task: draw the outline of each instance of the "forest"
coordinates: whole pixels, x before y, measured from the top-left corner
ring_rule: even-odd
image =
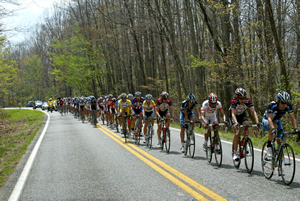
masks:
[[[134,93],[139,90],[145,95],[149,93],[158,99],[162,91],[168,91],[177,111],[188,93],[194,93],[200,105],[210,93],[216,93],[226,112],[238,86],[247,89],[247,96],[252,99],[257,112],[261,117],[270,101],[275,100],[278,91],[283,90],[291,94],[293,106],[297,109],[299,92],[300,34],[300,2],[296,0],[113,0],[73,0],[54,4],[52,9],[43,15],[24,41],[14,46],[7,45],[7,41],[3,35],[0,41],[1,48],[0,77],[0,98],[5,105],[9,105],[9,98],[13,97],[15,106],[20,100],[23,104],[39,95],[43,101],[47,101],[49,97],[58,94],[62,97],[94,96],[98,97],[110,94],[117,96],[122,93]]]

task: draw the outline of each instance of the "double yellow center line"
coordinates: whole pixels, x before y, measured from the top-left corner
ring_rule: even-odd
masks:
[[[156,158],[134,145],[129,142],[125,144],[124,139],[110,130],[104,127],[97,123],[97,128],[109,137],[127,150],[155,170],[165,177],[184,190],[193,197],[198,200],[210,200],[206,197],[208,197],[214,200],[227,200],[209,189],[177,170]],[[202,193],[200,193],[194,189],[198,190]],[[195,189],[191,188],[194,187]],[[206,196],[202,195],[205,194]]]

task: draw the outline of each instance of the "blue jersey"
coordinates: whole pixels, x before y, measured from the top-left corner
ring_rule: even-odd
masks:
[[[188,103],[190,103],[186,100],[184,100],[181,105],[181,112],[183,112],[183,110],[187,111],[188,114],[192,113],[194,108],[199,107],[199,106],[196,101],[195,101],[191,107],[188,106]]]
[[[138,110],[140,110],[142,107],[143,103],[145,100],[142,96],[138,102],[135,96],[132,100],[131,105],[132,103],[133,109]]]
[[[278,106],[279,106],[279,103],[275,101],[272,101],[268,106],[266,112],[265,110],[264,119],[268,119],[268,114],[273,114],[273,119],[271,120],[275,123],[276,123],[281,120],[284,115],[285,115],[287,111],[289,115],[293,113],[292,107],[290,103],[288,103],[284,110],[280,110]]]
[[[119,100],[118,100],[115,102],[115,106],[118,107],[118,104]]]

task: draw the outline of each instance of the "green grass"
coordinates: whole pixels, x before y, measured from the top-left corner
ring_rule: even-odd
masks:
[[[268,133],[265,131],[263,131],[263,136],[257,137],[253,136],[250,131],[250,137],[252,141],[254,146],[262,148],[263,144],[267,141],[268,137]],[[290,136],[288,140],[287,138],[287,143],[289,143],[292,147],[294,151],[295,154],[299,156],[300,154],[300,148],[299,143],[296,143],[295,140],[296,136],[294,135],[295,136]],[[227,132],[220,130],[219,133],[221,137],[221,138],[226,139],[232,141],[235,133],[227,131],[229,132]],[[196,126],[194,130],[195,130],[195,132],[203,134],[205,133],[205,129],[203,127],[199,128],[199,126]],[[181,128],[179,124],[177,124],[171,123],[171,127],[177,128],[179,129]]]
[[[8,178],[13,172],[19,161],[25,153],[29,145],[39,130],[42,124],[45,115],[43,112],[30,110],[17,110],[0,110],[0,173],[0,187],[4,185]]]

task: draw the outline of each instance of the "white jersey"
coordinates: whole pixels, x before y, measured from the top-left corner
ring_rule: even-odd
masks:
[[[210,107],[209,104],[209,100],[207,100],[203,102],[201,110],[202,113],[205,113],[205,117],[217,116],[216,115],[216,111],[217,109],[220,110],[222,109],[222,106],[220,102],[218,100],[215,108]]]

